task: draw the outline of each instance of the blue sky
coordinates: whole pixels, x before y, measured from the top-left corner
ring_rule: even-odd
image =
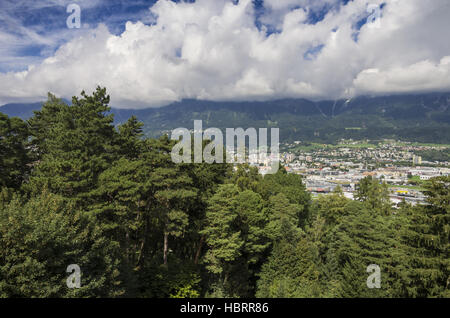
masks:
[[[65,98],[79,94],[81,90],[91,91],[98,85],[107,87],[115,107],[136,108],[159,106],[185,98],[217,100],[263,100],[281,98],[296,98],[323,99],[350,98],[357,95],[374,95],[448,90],[450,86],[450,42],[447,37],[450,26],[450,0],[207,0],[185,1],[156,0],[0,0],[0,104],[44,100],[48,91]],[[77,3],[81,10],[81,29],[69,29],[66,24],[68,5]]]
[[[142,21],[149,24],[154,20],[148,9],[154,4],[156,0],[129,0],[125,1],[115,0],[94,0],[90,1],[62,0],[1,0],[0,5],[0,34],[4,34],[0,40],[3,48],[0,54],[0,72],[22,70],[27,68],[29,62],[35,62],[53,54],[60,45],[83,33],[87,29],[95,28],[101,23],[105,23],[113,34],[123,33],[126,21]],[[66,12],[67,6],[72,3],[79,4],[82,11],[82,29],[67,30],[66,21],[70,14]],[[5,35],[12,37],[16,40],[11,44]]]
[[[123,32],[127,21],[135,22],[140,21],[148,25],[154,23],[156,18],[148,9],[155,4],[156,0],[89,0],[85,1],[67,0],[1,0],[0,5],[0,31],[3,35],[0,39],[0,43],[3,48],[0,53],[0,72],[17,71],[26,70],[29,64],[36,63],[51,55],[63,44],[78,36],[88,29],[93,29],[102,23],[106,25],[111,33],[118,35]],[[350,0],[342,0],[334,3],[326,2],[312,7],[308,13],[308,23],[314,24],[322,20],[328,11],[338,9],[340,4],[344,5]],[[264,25],[267,29],[267,35],[281,31],[276,26],[261,18],[272,9],[264,8],[264,0],[253,0],[255,11],[255,25],[260,28]],[[66,20],[69,15],[66,11],[67,6],[72,3],[80,4],[82,12],[82,30],[73,29],[67,31]],[[288,7],[292,10],[301,7],[294,4]],[[12,44],[9,40],[10,36],[15,39]],[[185,2],[195,2],[189,0]]]

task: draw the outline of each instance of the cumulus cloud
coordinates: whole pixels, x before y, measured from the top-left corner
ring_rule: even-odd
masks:
[[[378,69],[370,69],[364,70],[358,75],[354,81],[354,86],[359,92],[376,93],[393,93],[429,90],[450,90],[450,55],[443,58],[438,64],[434,63],[428,60],[422,61],[406,67],[395,67],[381,71]]]
[[[262,26],[257,27],[255,21],[257,13],[251,0],[232,1],[224,0],[198,0],[194,3],[159,0],[150,10],[148,14],[157,18],[156,23],[151,25],[128,22],[123,33],[115,36],[103,25],[64,44],[52,56],[22,72],[0,73],[0,102],[43,99],[49,90],[63,97],[77,95],[83,89],[92,90],[98,85],[107,86],[114,106],[135,108],[159,106],[185,98],[217,100],[259,100],[289,97],[301,97],[315,99],[341,98],[364,94],[377,94],[450,90],[450,42],[448,38],[450,3],[446,0],[423,1],[413,0],[369,1],[381,7],[378,24],[364,22],[371,15],[365,1],[350,1],[346,5],[334,0],[311,1],[305,0],[265,1],[263,14],[258,13]],[[310,11],[318,8],[328,5],[326,13],[320,21],[310,21]],[[268,33],[264,24],[277,23],[278,32]]]

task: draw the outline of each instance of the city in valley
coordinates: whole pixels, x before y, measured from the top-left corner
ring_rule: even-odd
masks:
[[[414,205],[425,201],[424,189],[423,185],[431,178],[441,176],[448,176],[450,172],[450,145],[421,144],[391,140],[384,140],[375,142],[368,140],[362,141],[342,140],[336,145],[328,145],[302,142],[284,143],[280,145],[280,160],[287,172],[302,175],[307,188],[314,196],[325,195],[333,192],[339,185],[347,198],[352,198],[359,181],[365,177],[371,176],[388,185],[392,203],[397,204],[404,200]],[[259,170],[262,174],[268,168],[271,158],[267,158],[267,162],[260,164]]]

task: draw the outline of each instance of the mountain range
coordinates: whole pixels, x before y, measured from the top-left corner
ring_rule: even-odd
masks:
[[[220,102],[193,100],[185,100],[158,108],[136,109],[110,109],[115,116],[115,124],[121,124],[134,114],[143,123],[146,136],[155,137],[179,127],[192,129],[194,120],[203,120],[203,128],[216,127],[221,129],[242,127],[269,128],[276,127],[280,128],[280,141],[293,141],[297,140],[313,142],[333,143],[342,138],[363,139],[375,139],[389,138],[428,143],[450,143],[450,93],[430,93],[426,94],[382,96],[375,97],[363,96],[347,100],[312,101],[304,99],[287,99],[268,101]],[[42,102],[27,104],[8,104],[0,107],[0,112],[25,119],[32,117],[33,111],[41,109]]]

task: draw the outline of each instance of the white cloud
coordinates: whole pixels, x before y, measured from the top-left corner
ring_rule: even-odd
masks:
[[[358,75],[354,81],[354,86],[359,92],[376,93],[393,93],[429,90],[450,91],[450,56],[445,57],[437,64],[427,60],[422,61],[406,67],[395,67],[381,71],[377,69],[370,69],[364,70]]]
[[[65,20],[69,14],[65,15],[67,6],[75,1],[71,0],[42,0],[38,1],[20,0],[2,0],[0,3],[0,65],[1,69],[15,70],[21,70],[26,69],[28,65],[41,63],[45,57],[52,55],[55,50],[63,43],[73,38],[84,34],[86,26],[80,29],[74,29],[70,30],[65,27]],[[101,4],[104,0],[79,0],[75,2],[84,9],[82,10],[91,9]],[[30,50],[39,50],[39,54],[27,52]],[[62,13],[61,15],[53,13],[57,10]],[[60,23],[64,28],[57,27]],[[43,23],[36,23],[41,20]]]
[[[297,0],[265,1],[266,7],[270,8],[262,18],[268,20],[280,19],[280,32],[269,35],[255,26],[255,12],[250,0],[241,0],[237,6],[226,0],[199,0],[195,3],[176,3],[165,0],[160,0],[150,9],[158,18],[156,25],[149,26],[142,23],[127,23],[125,32],[118,36],[111,34],[104,25],[72,40],[59,48],[53,56],[23,72],[0,74],[0,102],[43,99],[48,90],[64,97],[76,96],[83,89],[92,90],[98,85],[106,86],[112,98],[112,105],[124,107],[148,107],[161,105],[184,98],[194,98],[220,100],[270,99],[288,97],[301,97],[317,99],[348,97],[352,95],[393,93],[440,90],[450,90],[450,43],[448,39],[450,4],[447,0],[424,1],[420,0],[390,0],[383,9],[379,28],[366,24],[359,31],[358,42],[354,41],[356,23],[368,13],[366,1],[354,1],[329,12],[322,21],[315,24],[307,24],[307,8],[318,5],[318,1]],[[336,6],[337,1],[322,0],[331,4]],[[371,3],[382,4],[382,0],[372,0]]]

